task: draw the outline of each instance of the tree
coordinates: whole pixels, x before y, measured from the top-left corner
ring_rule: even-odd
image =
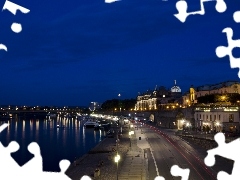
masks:
[[[113,110],[116,108],[118,110],[120,110],[121,107],[121,110],[129,110],[134,109],[136,102],[136,100],[134,99],[127,99],[123,100],[113,99],[111,100],[107,100],[102,104],[101,108],[104,110],[112,111]]]

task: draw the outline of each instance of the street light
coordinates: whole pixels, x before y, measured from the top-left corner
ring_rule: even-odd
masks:
[[[131,135],[134,134],[134,131],[129,131],[130,141],[130,151],[131,149]]]
[[[131,149],[131,130],[129,133],[130,145],[130,151]]]
[[[117,180],[118,180],[118,162],[120,159],[120,155],[117,154],[115,157],[115,161],[117,164]]]

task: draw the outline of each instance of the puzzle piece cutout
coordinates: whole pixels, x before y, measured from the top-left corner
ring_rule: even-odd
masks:
[[[30,12],[30,10],[21,6],[11,2],[7,0],[6,0],[2,10],[7,10],[11,12],[12,14],[16,15],[17,10],[18,10],[25,14]]]
[[[153,179],[155,180],[165,180],[165,178],[161,176],[158,176]]]
[[[190,172],[190,169],[183,169],[178,166],[179,165],[174,165],[172,166],[170,171],[173,176],[178,177],[176,176],[180,176],[182,177],[181,180],[188,180]],[[165,180],[165,178],[161,176],[157,176],[154,180]]]
[[[237,139],[229,143],[226,143],[225,141],[225,137],[223,133],[217,133],[214,137],[215,141],[218,143],[218,147],[207,151],[208,154],[204,160],[205,164],[208,166],[213,166],[215,163],[215,155],[218,155],[234,161],[232,173],[231,175],[223,171],[220,171],[217,176],[217,179],[220,180],[226,180],[226,179],[230,180],[234,180],[239,179],[240,175],[240,170],[239,172],[240,166],[239,152],[240,146],[240,138]]]
[[[8,10],[10,12],[14,15],[16,15],[17,11],[18,10],[23,13],[25,14],[30,12],[30,10],[14,3],[10,1],[6,0],[2,9],[2,11],[4,10]],[[20,33],[22,30],[22,25],[19,23],[14,22],[11,26],[11,30],[16,33]],[[7,49],[6,45],[2,44],[0,44],[0,50],[4,50],[7,51]]]
[[[93,180],[88,176],[84,175],[80,180]]]
[[[41,155],[40,148],[36,142],[33,142],[28,145],[28,151],[32,154],[34,155],[34,159],[33,157],[32,160],[22,166],[21,170],[30,172],[34,173],[38,173],[42,172],[43,167],[42,164],[42,159]]]
[[[189,15],[197,15],[195,14],[204,15],[205,13],[204,2],[215,1],[216,1],[216,4],[215,9],[220,13],[225,12],[227,8],[226,3],[225,4],[224,0],[200,0],[200,5],[201,9],[199,11],[191,12],[187,12],[188,6],[186,1],[184,0],[179,0],[176,4],[176,9],[178,10],[178,14],[174,14],[174,16],[182,22],[184,23]]]
[[[11,153],[12,153],[16,152],[19,148],[19,147],[18,143],[14,142],[8,143],[10,144],[6,147],[3,146],[1,142],[0,143],[0,160],[2,161],[6,161],[6,163],[0,163],[1,174],[6,172],[13,168],[17,168],[19,166],[15,160],[11,157]]]
[[[9,124],[5,123],[1,125],[0,128],[0,132],[1,132],[6,128],[9,126],[7,125]]]
[[[0,50],[4,50],[7,51],[9,49],[7,49],[6,45],[2,44],[0,44]]]
[[[17,10],[18,10],[23,13],[25,14],[30,12],[30,10],[21,6],[11,2],[7,0],[6,0],[2,10],[7,10],[11,12],[12,14],[16,15]],[[17,23],[14,22],[11,26],[12,31],[16,33],[18,33],[22,31],[22,27],[21,24]]]
[[[240,11],[236,11],[233,16],[233,18],[236,23],[240,23]]]
[[[105,0],[105,3],[113,3],[121,0]]]
[[[232,50],[237,47],[240,48],[240,39],[236,40],[234,40],[232,39],[233,35],[233,31],[232,28],[226,27],[228,28],[224,28],[222,32],[226,33],[228,44],[228,46],[227,47],[223,46],[218,46],[215,51],[217,56],[220,58],[224,57],[228,55],[229,57],[230,63],[230,67],[233,68],[240,68],[240,58],[237,58],[233,57]],[[233,16],[234,21],[238,23],[240,22],[240,11],[236,11]],[[240,78],[240,70],[238,73],[238,77]]]
[[[19,149],[19,145],[16,141],[11,141],[7,147],[4,147],[0,141],[0,168],[1,170],[0,177],[4,177],[4,179],[8,179],[10,180],[15,179],[19,179],[19,177],[22,179],[27,180],[31,180],[35,179],[40,180],[50,180],[54,179],[63,180],[70,180],[70,179],[65,173],[69,166],[70,166],[70,162],[68,160],[64,160],[60,161],[59,166],[61,171],[59,172],[43,172],[42,159],[39,145],[37,143],[33,142],[28,145],[28,149],[30,153],[31,153],[35,156],[20,168],[19,164],[11,157],[11,153],[15,152]],[[9,126],[6,123],[0,126],[0,132],[1,132],[6,128]],[[91,180],[91,178],[87,176],[83,176],[80,180]]]
[[[170,171],[173,176],[180,176],[183,178],[180,180],[188,180],[190,172],[190,170],[188,169],[183,169],[178,166],[178,165],[174,165],[172,166]]]

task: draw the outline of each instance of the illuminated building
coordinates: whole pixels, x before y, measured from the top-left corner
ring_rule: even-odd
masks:
[[[176,85],[176,79],[174,85],[170,90],[168,90],[163,86],[158,87],[160,88],[155,87],[155,90],[149,90],[143,93],[139,93],[137,97],[137,101],[135,106],[135,110],[141,110],[139,111],[150,110],[156,110],[162,106],[169,105],[171,105],[171,107],[174,107],[170,104],[178,104],[180,99],[181,99],[182,95],[180,87]]]
[[[224,95],[232,93],[236,93],[240,94],[240,83],[237,81],[225,81],[227,82],[222,82],[217,84],[209,85],[205,85],[197,87],[195,87],[191,86],[189,91],[183,95],[183,105],[186,106],[197,103],[197,98],[203,96],[213,94],[219,94]]]
[[[89,110],[92,111],[94,111],[100,108],[101,108],[101,104],[100,104],[97,102],[91,102],[89,106]]]
[[[239,112],[239,108],[236,106],[225,106],[227,107],[220,106],[216,106],[211,108],[207,107],[197,107],[196,106],[194,115],[195,123],[195,124],[197,128],[202,130],[207,128],[208,126],[209,130],[210,130],[219,132],[224,130],[226,131],[230,131],[234,132],[239,131],[239,118],[240,120]]]

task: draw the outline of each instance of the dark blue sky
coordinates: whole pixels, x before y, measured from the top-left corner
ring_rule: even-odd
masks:
[[[237,74],[239,69],[231,69],[228,57],[219,59],[215,53],[215,49],[220,45],[228,46],[226,36],[222,31],[225,27],[232,27],[234,31],[234,39],[240,39],[240,24],[235,23],[232,16],[235,11],[240,10],[240,0],[226,1],[227,9],[225,13],[218,13],[215,9],[216,1],[205,3],[205,16],[197,15],[189,16],[184,24],[173,16],[177,11],[175,6],[176,0],[163,1],[159,0],[124,0],[110,4],[105,4],[103,0],[38,0],[32,1],[28,0],[14,0],[13,2],[30,9],[30,13],[24,14],[18,12],[16,16],[5,10],[0,15],[0,42],[8,46],[8,52],[0,50],[0,88],[0,104],[35,105],[87,105],[92,101],[102,102],[108,99],[117,98],[118,93],[122,93],[121,99],[136,97],[137,93],[162,85],[171,88],[176,80],[183,92],[187,91],[190,85],[199,86],[199,85],[216,83],[228,80],[239,80]],[[200,9],[200,0],[189,0],[189,11],[195,11]],[[18,34],[11,31],[10,27],[13,22],[22,23],[23,31]],[[234,52],[235,57],[240,57],[240,50],[236,48]],[[5,2],[1,1],[0,6]]]

